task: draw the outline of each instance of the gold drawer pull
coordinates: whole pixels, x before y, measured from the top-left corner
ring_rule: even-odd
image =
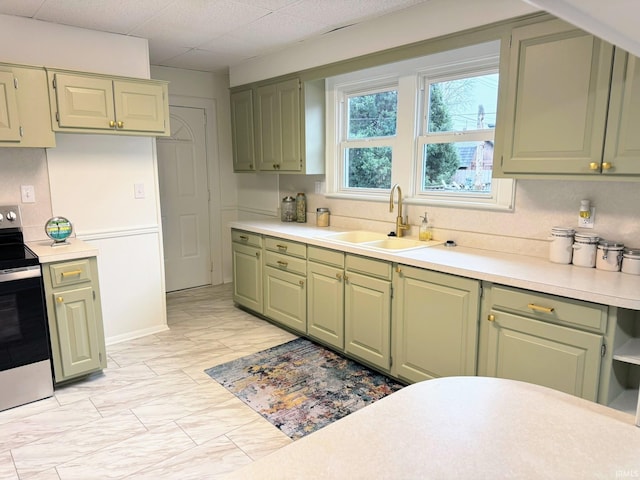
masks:
[[[240,234],[239,239],[243,241],[248,241],[249,239],[249,237],[245,235],[241,235]]]
[[[124,122],[122,121],[118,121],[117,123],[117,127],[119,128],[123,128],[124,126]]]
[[[494,322],[495,320],[495,315],[491,314],[489,314],[487,318],[488,321],[490,322]]]
[[[537,312],[547,313],[551,313],[555,311],[553,307],[548,307],[540,306],[532,303],[528,303],[528,308]]]
[[[56,298],[57,303],[63,303],[64,301],[63,297],[60,296]]]
[[[287,249],[287,245],[278,244],[275,246],[279,249],[284,250],[286,251]]]
[[[116,126],[116,122],[114,120],[110,120],[112,121],[109,121],[109,125],[112,129],[113,128]]]
[[[591,162],[589,165],[590,170],[591,170],[595,171],[600,170],[600,164],[596,162]]]
[[[602,169],[604,170],[608,170],[612,168],[612,164],[609,162],[603,162],[602,165]]]
[[[78,276],[82,274],[82,270],[75,270],[73,271],[63,272],[61,273],[62,277],[63,278],[73,276]]]
[[[282,267],[286,267],[288,266],[288,262],[286,262],[278,260],[277,263],[278,265]]]

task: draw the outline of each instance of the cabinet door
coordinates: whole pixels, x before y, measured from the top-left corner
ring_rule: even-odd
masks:
[[[301,150],[301,133],[300,82],[297,78],[290,81],[282,83],[278,85],[278,100],[280,112],[280,126],[281,158],[278,170],[287,171],[300,171],[302,167]]]
[[[106,79],[75,75],[57,73],[54,75],[55,95],[57,114],[53,124],[63,128],[84,128],[109,130],[114,128],[115,115],[113,97],[113,83],[110,79]]]
[[[604,155],[602,173],[608,175],[640,175],[640,137],[637,133],[638,126],[640,126],[640,62],[638,58],[616,48],[612,80]]]
[[[347,271],[345,281],[345,351],[384,370],[390,370],[390,319],[391,315],[390,304],[391,282],[353,273]]]
[[[275,85],[262,86],[256,90],[256,107],[255,111],[257,124],[256,129],[256,154],[259,169],[265,171],[276,171],[281,161],[282,151],[280,133],[280,114],[278,100],[278,91]]]
[[[117,130],[130,131],[138,131],[162,133],[167,129],[165,125],[165,93],[163,84],[150,84],[138,82],[131,82],[116,80],[113,84],[116,125]]]
[[[235,172],[246,171],[255,171],[254,132],[253,109],[253,90],[247,90],[245,91],[231,93],[231,117],[233,160],[233,167]]]
[[[395,339],[394,368],[398,376],[409,381],[416,382],[436,377],[460,375],[476,375],[476,367],[479,305],[479,281],[403,266],[399,266],[400,272],[396,271],[393,320]]]
[[[59,291],[54,294],[55,310],[61,365],[62,371],[60,376],[56,370],[56,380],[58,381],[99,370],[102,364],[101,351],[101,343],[94,306],[94,293],[90,286],[76,289],[64,291]]]
[[[307,273],[308,288],[307,297],[307,320],[309,336],[342,350],[344,346],[344,302],[343,269],[315,263],[309,261]]]
[[[612,57],[612,46],[560,20],[555,20],[514,29],[511,41],[505,115],[499,120],[504,131],[504,148],[501,167],[502,173],[571,174],[599,174],[603,147]]]
[[[595,402],[597,398],[603,336],[555,325],[492,309],[490,315],[491,320],[488,335],[488,349],[487,372],[489,376],[519,380],[548,387],[581,397]]]
[[[306,311],[306,299],[305,278],[298,275],[283,271],[270,267],[266,267],[264,281],[264,315],[303,334],[307,332]]]
[[[234,243],[232,249],[233,281],[233,300],[237,303],[259,313],[263,313],[263,300],[261,250],[257,248]]]
[[[5,142],[19,142],[21,138],[20,135],[20,124],[18,114],[18,109],[16,97],[16,92],[13,72],[8,72],[0,71],[0,141]]]

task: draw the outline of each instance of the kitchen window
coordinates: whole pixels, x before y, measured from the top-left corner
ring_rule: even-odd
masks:
[[[497,114],[499,45],[497,41],[334,77],[327,80],[327,145],[334,145],[334,154],[327,158],[327,196],[379,200],[386,199],[393,184],[398,183],[405,187],[406,203],[463,206],[473,208],[512,209],[515,183],[512,179],[492,179],[494,136]]]

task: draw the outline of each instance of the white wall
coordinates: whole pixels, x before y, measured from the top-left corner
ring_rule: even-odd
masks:
[[[28,240],[44,239],[44,222],[54,213],[68,217],[74,225],[77,236],[97,246],[105,332],[108,343],[166,329],[162,248],[155,143],[153,138],[66,134],[56,134],[57,147],[50,149],[25,149],[18,156],[14,149],[0,149],[0,161],[3,171],[0,181],[2,203],[20,203],[19,185],[14,182],[35,184],[37,204],[24,204],[20,207],[27,216]],[[0,62],[18,63],[145,78],[149,78],[148,44],[144,39],[104,33],[21,18],[0,15]],[[134,198],[134,183],[145,183],[146,198],[138,200]]]
[[[409,8],[396,12],[303,42],[279,52],[249,60],[230,69],[230,86],[241,85],[351,58],[444,35],[530,13],[537,11],[537,9],[518,0],[431,0]]]

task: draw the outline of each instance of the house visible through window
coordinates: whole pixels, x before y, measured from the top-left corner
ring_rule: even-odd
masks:
[[[386,198],[393,183],[403,184],[407,203],[455,205],[470,207],[509,209],[513,207],[514,180],[492,178],[495,127],[497,117],[499,42],[495,41],[334,77],[327,80],[327,145],[335,145],[335,156],[330,154],[327,163],[327,195],[378,200]]]
[[[497,107],[498,73],[466,76],[450,80],[441,80],[424,78],[424,91],[429,92],[425,107],[423,134],[418,138],[422,165],[420,193],[449,192],[465,192],[490,195],[491,191],[495,124]]]

